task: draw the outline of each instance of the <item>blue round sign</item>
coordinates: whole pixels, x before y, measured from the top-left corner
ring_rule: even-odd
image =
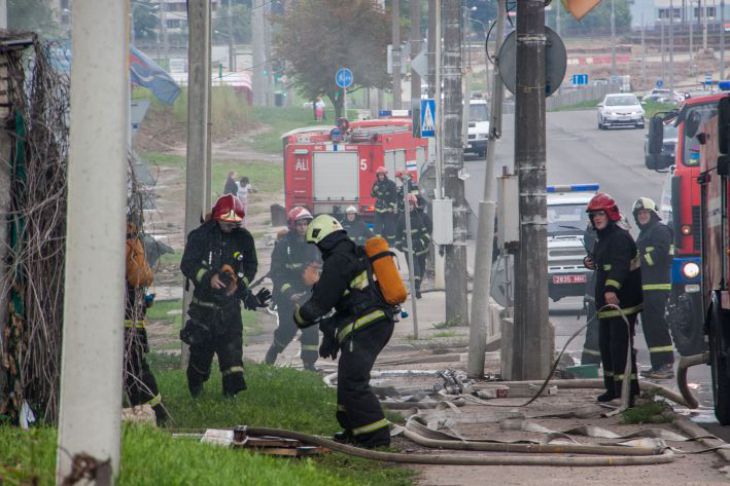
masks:
[[[353,75],[352,71],[348,68],[340,68],[337,72],[335,78],[336,83],[338,87],[343,88],[349,88],[353,83]]]

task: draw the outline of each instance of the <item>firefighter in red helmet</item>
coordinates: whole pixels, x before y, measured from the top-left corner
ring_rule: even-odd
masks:
[[[394,235],[396,227],[398,202],[397,199],[397,188],[395,182],[388,178],[388,172],[386,168],[382,166],[377,168],[376,173],[376,180],[371,189],[371,196],[376,199],[375,206],[375,219],[374,232],[386,238],[392,245],[394,242]]]
[[[274,333],[274,340],[265,356],[265,363],[273,364],[278,356],[293,339],[299,329],[292,318],[296,305],[304,302],[309,297],[312,288],[318,277],[321,266],[320,253],[316,246],[310,245],[305,240],[306,232],[313,217],[307,209],[298,206],[291,209],[288,214],[288,232],[276,241],[271,257],[271,268],[270,275],[273,282],[273,300],[277,307],[278,326]],[[316,326],[302,330],[301,343],[301,358],[305,370],[315,371],[315,363],[318,358],[319,336]]]
[[[597,398],[599,402],[606,402],[621,397],[628,350],[632,349],[629,404],[633,405],[634,398],[639,392],[635,350],[633,350],[633,338],[637,316],[642,308],[642,297],[640,263],[635,242],[627,230],[620,226],[621,215],[615,201],[608,194],[598,193],[589,202],[587,212],[598,239],[591,254],[586,257],[584,261],[586,267],[595,271],[595,297],[599,327],[599,345],[604,374],[605,392]],[[622,315],[629,321],[627,326]]]
[[[257,272],[257,258],[253,238],[242,225],[245,214],[241,201],[234,195],[228,194],[218,198],[211,213],[201,226],[189,233],[180,267],[188,282],[192,281],[195,287],[188,313],[189,318],[180,334],[181,339],[191,347],[187,375],[189,390],[193,397],[198,396],[209,377],[213,356],[217,355],[222,378],[223,394],[230,397],[246,389],[242,357],[242,333],[241,300],[248,310],[267,306],[271,293],[265,288],[255,295],[247,288]]]

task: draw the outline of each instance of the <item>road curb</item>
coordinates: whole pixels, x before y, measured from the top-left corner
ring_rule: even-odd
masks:
[[[683,432],[687,434],[692,438],[697,440],[704,445],[709,448],[727,445],[727,443],[691,421],[686,417],[682,415],[675,415],[676,419],[673,424]],[[715,451],[725,462],[730,464],[730,449],[719,449]]]

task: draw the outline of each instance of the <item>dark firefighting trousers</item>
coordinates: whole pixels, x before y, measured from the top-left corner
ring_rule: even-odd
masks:
[[[124,355],[125,371],[124,375],[125,391],[131,406],[148,405],[155,407],[161,403],[161,398],[155,378],[149,367],[144,354],[148,351],[148,343],[146,331],[143,327],[126,327],[124,337],[125,351]]]
[[[427,257],[428,257],[428,251],[423,252],[425,253],[419,255],[414,252],[413,256],[414,270],[415,290],[420,293],[421,284],[425,273]],[[410,272],[410,265],[409,260],[407,254],[407,248],[404,248],[404,252],[406,256],[406,261],[409,267]]]
[[[387,317],[373,322],[351,334],[343,340],[338,365],[338,376],[337,397],[338,407],[336,417],[342,428],[353,437],[354,442],[367,447],[386,446],[390,443],[389,424],[383,413],[380,402],[371,389],[369,383],[371,370],[378,355],[389,341],[393,332],[394,326],[393,320]]]
[[[586,299],[586,318],[587,322],[586,335],[581,360],[581,365],[594,364],[601,365],[601,357],[599,345],[599,322],[596,314],[595,303],[592,299]]]
[[[210,331],[206,339],[190,345],[190,354],[187,372],[188,385],[192,393],[200,388],[204,382],[209,379],[213,356],[217,354],[222,380],[223,395],[232,396],[241,391],[246,389],[242,356],[242,322],[240,304],[236,302],[224,308],[218,306],[202,307],[194,303],[190,305],[189,315],[193,319],[198,319],[208,324]]]
[[[282,352],[293,339],[299,329],[292,317],[295,311],[295,305],[288,301],[277,303],[278,322],[278,326],[274,333],[274,341],[271,347],[277,354]],[[305,366],[313,366],[318,359],[319,337],[317,326],[312,326],[301,330],[301,357]]]
[[[607,392],[617,397],[621,397],[621,390],[625,372],[627,353],[628,348],[632,347],[631,362],[631,373],[630,377],[631,383],[631,396],[638,395],[639,391],[636,362],[636,352],[633,348],[633,340],[637,314],[626,315],[630,325],[628,329],[622,317],[601,318],[599,322],[599,345],[604,374],[604,382]]]
[[[650,290],[644,289],[643,295],[644,299],[643,310],[641,319],[643,332],[645,337],[650,355],[651,365],[655,369],[668,364],[673,364],[674,360],[673,347],[665,315],[666,304],[669,297],[670,291],[666,290]]]
[[[374,232],[376,235],[380,235],[387,239],[390,245],[394,244],[397,219],[396,213],[388,212],[375,212]]]

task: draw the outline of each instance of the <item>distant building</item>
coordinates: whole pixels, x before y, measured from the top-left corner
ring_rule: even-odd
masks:
[[[650,30],[658,26],[662,23],[668,24],[673,13],[673,22],[680,24],[687,24],[692,21],[699,25],[703,22],[702,14],[706,12],[708,24],[715,24],[721,20],[719,0],[629,0],[633,29],[640,29],[643,23],[644,27]],[[725,20],[730,22],[730,5],[725,5]]]

